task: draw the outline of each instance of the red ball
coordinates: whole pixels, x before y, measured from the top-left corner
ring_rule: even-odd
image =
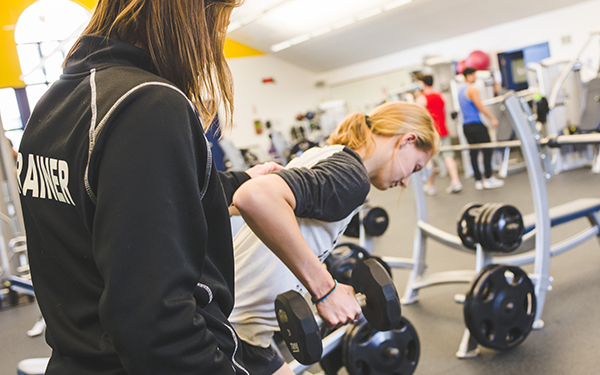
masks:
[[[462,74],[462,73],[466,67],[465,65],[467,61],[463,60],[459,62],[458,62],[456,66],[456,70],[457,74]]]
[[[490,61],[489,56],[484,52],[477,50],[471,53],[466,60],[465,59],[466,63],[465,67],[473,68],[479,70],[484,70],[488,68]]]

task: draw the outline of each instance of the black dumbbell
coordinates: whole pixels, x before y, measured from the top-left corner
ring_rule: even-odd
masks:
[[[524,226],[522,216],[518,210],[513,206],[502,204],[487,203],[483,205],[470,203],[463,208],[459,217],[457,225],[458,234],[463,244],[468,248],[475,249],[478,242],[484,250],[503,252],[508,253],[518,248],[521,243],[524,232]]]
[[[369,259],[357,263],[352,273],[352,284],[357,294],[357,299],[362,308],[363,315],[376,330],[383,331],[399,328],[401,320],[401,308],[398,294],[391,278],[383,266],[376,259]],[[296,291],[292,290],[279,295],[275,301],[275,307],[276,315],[282,335],[290,352],[298,362],[307,365],[315,363],[321,359],[323,349],[319,325],[305,298]]]
[[[352,271],[356,263],[371,257],[365,249],[353,243],[341,243],[336,245],[334,249],[325,260],[324,262],[328,270],[336,281],[344,284],[351,285],[351,279]]]
[[[387,213],[382,207],[371,207],[365,206],[363,209],[363,217],[362,224],[365,230],[365,234],[373,237],[382,235],[388,227],[389,223],[389,218]],[[344,236],[355,238],[360,238],[360,225],[359,212],[353,216],[345,231]]]
[[[383,208],[379,207],[373,207],[366,213],[363,219],[363,225],[365,229],[366,234],[370,236],[381,236],[385,232],[388,227],[389,223],[389,218],[387,212]]]

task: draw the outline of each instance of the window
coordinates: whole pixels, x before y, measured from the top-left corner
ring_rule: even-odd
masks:
[[[25,93],[12,89],[0,89],[0,113],[6,136],[13,142],[14,147],[18,148],[22,133],[22,116],[27,116],[51,84],[57,80],[62,72],[62,63],[69,50],[89,20],[90,14],[86,9],[69,0],[39,0],[32,4],[20,16],[15,27],[15,40],[20,63],[23,74],[21,78],[26,85]]]

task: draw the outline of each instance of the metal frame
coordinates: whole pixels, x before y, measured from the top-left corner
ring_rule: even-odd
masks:
[[[505,104],[510,115],[519,141],[502,142],[502,147],[520,147],[527,166],[534,206],[536,228],[524,237],[524,241],[535,241],[535,250],[518,255],[496,257],[477,246],[475,270],[456,270],[426,274],[426,246],[428,237],[454,249],[472,253],[473,251],[464,247],[458,236],[435,227],[427,222],[427,212],[425,195],[422,187],[423,183],[420,178],[412,178],[417,214],[417,223],[414,240],[412,260],[405,261],[399,258],[384,258],[392,268],[397,263],[411,270],[402,301],[403,305],[417,302],[419,289],[443,283],[469,283],[484,266],[491,263],[500,263],[518,266],[534,262],[534,272],[529,275],[534,284],[537,303],[534,325],[534,329],[541,329],[544,325],[542,315],[547,291],[551,289],[552,279],[549,275],[549,263],[551,257],[568,250],[594,237],[600,236],[600,221],[597,213],[588,216],[592,227],[552,246],[550,232],[551,227],[546,182],[553,174],[553,166],[548,147],[569,143],[600,142],[600,136],[561,136],[542,139],[536,129],[528,105],[523,101],[512,95],[505,98]],[[478,356],[478,344],[471,336],[466,328],[456,356],[460,358],[468,358]],[[457,146],[461,149],[478,146]],[[494,147],[490,144],[484,147]]]
[[[600,220],[597,213],[587,216],[592,227],[577,234],[551,247],[550,228],[550,221],[546,181],[552,177],[554,168],[548,147],[556,147],[562,144],[600,142],[600,136],[562,136],[541,138],[535,127],[535,122],[525,99],[510,95],[505,98],[505,104],[514,122],[515,130],[519,140],[492,143],[484,145],[471,145],[453,146],[451,148],[465,150],[471,147],[520,147],[527,167],[534,203],[534,211],[536,219],[536,228],[524,236],[523,241],[535,241],[535,251],[518,255],[495,257],[490,253],[485,251],[477,244],[474,270],[455,270],[426,274],[426,245],[429,238],[457,250],[473,253],[473,250],[466,248],[458,236],[442,230],[428,223],[426,201],[421,178],[412,178],[416,205],[417,219],[412,258],[381,257],[391,267],[411,270],[401,303],[411,304],[417,301],[419,289],[444,283],[470,283],[482,268],[489,264],[500,263],[518,266],[534,262],[534,272],[529,276],[534,284],[537,301],[534,329],[541,329],[544,325],[542,316],[546,293],[551,287],[552,278],[549,274],[550,257],[566,251],[594,237],[600,237]],[[466,328],[456,355],[459,359],[476,357],[479,352],[478,343]],[[331,333],[323,339],[323,357],[338,346],[350,326],[344,326]],[[304,365],[292,359],[288,364],[295,374],[300,374],[314,365]],[[362,224],[360,230],[360,243],[364,246],[367,239]],[[359,214],[361,223],[364,215],[361,210]],[[456,297],[457,302],[465,302],[461,298]]]
[[[0,136],[0,249],[0,281],[3,281],[12,276],[27,276],[29,273],[28,263],[26,254],[25,233],[22,212],[20,203],[16,172],[15,162],[10,144],[3,132]],[[0,289],[0,299],[6,293],[6,289]],[[2,122],[0,118],[0,129],[3,129]]]

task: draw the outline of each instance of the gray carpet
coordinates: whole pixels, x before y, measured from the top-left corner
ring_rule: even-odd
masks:
[[[482,349],[478,358],[460,360],[455,357],[464,329],[462,306],[453,301],[454,294],[466,292],[468,284],[451,284],[422,289],[417,304],[403,307],[403,315],[410,320],[418,332],[421,345],[421,352],[416,374],[436,375],[505,374],[561,375],[568,374],[600,374],[600,312],[596,304],[600,299],[600,242],[593,239],[578,247],[551,260],[550,273],[554,278],[553,290],[547,294],[543,317],[545,328],[533,331],[521,345],[507,352]],[[495,190],[475,191],[472,180],[463,180],[464,188],[462,193],[450,196],[443,192],[448,183],[448,178],[438,177],[436,183],[438,195],[427,198],[429,223],[454,234],[458,212],[467,202],[505,202],[516,206],[525,214],[534,211],[527,173],[521,172],[507,177],[505,187]],[[25,334],[38,317],[39,309],[24,298],[20,307],[7,307],[0,309],[0,375],[15,375],[17,363],[22,359],[50,355],[42,336],[30,338]],[[411,257],[413,236],[415,228],[415,211],[412,192],[409,187],[399,199],[399,189],[382,192],[373,190],[370,196],[370,204],[385,207],[390,217],[390,227],[383,236],[374,241],[375,254],[399,257]],[[600,197],[600,175],[591,174],[588,168],[566,172],[554,177],[548,184],[549,198],[551,207],[581,197]],[[428,268],[430,272],[457,269],[474,269],[475,257],[430,241],[428,248]],[[582,219],[552,229],[553,244],[588,226],[586,219]],[[399,292],[403,294],[408,271],[396,269],[393,273]],[[522,267],[530,272],[533,267],[529,265]]]

